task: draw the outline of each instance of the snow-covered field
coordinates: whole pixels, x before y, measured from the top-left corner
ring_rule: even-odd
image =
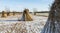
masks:
[[[19,17],[20,18],[22,17],[15,15],[17,16],[10,16],[6,18],[0,18],[0,33],[40,33],[42,30],[47,20],[47,17],[37,16],[32,16],[33,20],[34,21],[17,21]],[[7,20],[17,20],[15,21],[5,21]],[[4,21],[3,22],[3,20],[4,20]]]

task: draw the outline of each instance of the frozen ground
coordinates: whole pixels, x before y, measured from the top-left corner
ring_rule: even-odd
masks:
[[[10,16],[7,18],[0,18],[0,33],[40,33],[44,26],[46,22],[47,18],[48,17],[36,16],[32,16],[33,20],[34,21],[5,21],[6,20],[18,20],[19,17],[22,18],[19,16]],[[3,20],[4,20],[4,21],[3,21]]]

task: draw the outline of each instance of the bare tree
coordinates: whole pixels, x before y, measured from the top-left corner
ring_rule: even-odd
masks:
[[[34,15],[36,15],[37,9],[35,8],[32,10],[34,11]]]
[[[10,8],[6,7],[5,8],[6,13],[7,11],[7,16],[9,16],[10,12]]]

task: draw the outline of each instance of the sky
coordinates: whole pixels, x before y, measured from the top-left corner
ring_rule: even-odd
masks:
[[[0,0],[0,11],[4,10],[8,10],[7,9],[11,11],[20,11],[18,12],[25,10],[23,9],[27,8],[31,11],[35,10],[42,11],[48,11],[50,7],[50,6],[53,2],[55,0]]]

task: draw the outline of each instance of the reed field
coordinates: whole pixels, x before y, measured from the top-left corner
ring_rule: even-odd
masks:
[[[33,19],[33,21],[18,21],[18,18],[19,20],[22,16],[22,14],[18,14],[14,15],[10,14],[12,15],[2,18],[1,16],[3,15],[0,14],[1,15],[0,18],[0,33],[40,33],[42,30],[46,22],[48,17],[48,13],[38,13],[40,14],[32,15],[31,16]],[[46,16],[46,17],[45,18],[45,16]],[[7,22],[7,20],[8,20],[8,21]]]

